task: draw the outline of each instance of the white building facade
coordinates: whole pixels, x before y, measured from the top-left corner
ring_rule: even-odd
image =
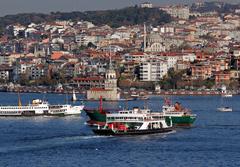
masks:
[[[167,73],[168,69],[166,61],[158,60],[156,61],[142,62],[140,65],[140,80],[143,81],[158,81],[162,79]]]

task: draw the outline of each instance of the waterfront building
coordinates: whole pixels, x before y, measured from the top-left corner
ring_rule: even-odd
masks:
[[[142,62],[140,65],[140,80],[143,81],[158,81],[162,79],[167,73],[168,70],[166,62],[162,60],[156,60],[158,61],[154,61]]]
[[[214,78],[215,76],[215,83],[218,84],[229,84],[230,82],[231,75],[230,72],[216,72]]]
[[[106,80],[102,77],[98,77],[92,76],[94,77],[77,77],[73,79],[74,85],[77,85],[78,88],[83,89],[87,89],[96,88],[103,89],[104,87],[104,80]]]
[[[213,73],[212,75],[212,67],[207,63],[205,64],[199,64],[191,65],[192,79],[206,79],[212,77]]]

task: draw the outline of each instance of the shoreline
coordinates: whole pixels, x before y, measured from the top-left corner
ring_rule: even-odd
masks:
[[[215,91],[203,90],[202,91],[196,90],[197,91],[189,90],[181,90],[163,91],[158,92],[148,91],[144,91],[136,90],[134,91],[121,91],[122,98],[123,97],[128,98],[132,96],[130,95],[140,95],[139,98],[149,96],[170,96],[174,95],[179,96],[220,96],[223,94],[219,91]],[[39,89],[33,88],[35,89],[23,88],[15,88],[17,89],[5,90],[1,89],[0,92],[18,93],[43,93],[62,94],[72,94],[72,90],[53,90]],[[84,90],[80,91],[76,89],[75,88],[75,93],[85,95],[86,93],[86,91]],[[231,91],[233,92],[229,92],[233,95],[239,95],[240,93],[240,92],[236,91]],[[122,100],[121,98],[119,101]],[[82,99],[85,100],[87,99]]]

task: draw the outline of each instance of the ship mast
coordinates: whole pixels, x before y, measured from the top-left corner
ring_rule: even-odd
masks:
[[[18,106],[21,107],[22,105],[20,95],[19,90],[18,92]]]
[[[99,110],[101,114],[103,111],[102,100],[102,96],[100,96],[100,103]]]

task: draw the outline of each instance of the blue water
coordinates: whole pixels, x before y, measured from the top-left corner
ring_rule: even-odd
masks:
[[[217,112],[216,108],[220,106],[221,97],[215,96],[203,96],[199,97],[187,96],[172,97],[173,101],[179,101],[185,106],[192,109],[198,116],[193,128],[184,129],[180,129],[168,134],[163,134],[128,137],[100,137],[93,134],[91,130],[85,123],[87,118],[83,112],[81,116],[59,117],[12,118],[0,118],[0,167],[19,167],[32,166],[37,167],[54,166],[58,167],[99,166],[161,166],[174,167],[197,166],[201,167],[212,166],[222,167],[231,166],[240,166],[240,96],[235,96],[231,98],[225,98],[223,103],[233,108],[234,112],[225,113]],[[134,101],[126,103],[104,103],[105,108],[123,108],[135,106],[147,106],[153,110],[157,110],[161,107],[163,100],[161,97],[151,97],[151,99],[147,104],[142,101]],[[49,94],[45,95],[41,94],[22,94],[22,102],[27,103],[34,98],[44,98],[53,104],[65,103],[66,95]],[[0,93],[0,103],[5,105],[10,104],[12,105],[17,103],[17,96],[13,93]],[[87,102],[86,107],[97,107],[98,102]]]

